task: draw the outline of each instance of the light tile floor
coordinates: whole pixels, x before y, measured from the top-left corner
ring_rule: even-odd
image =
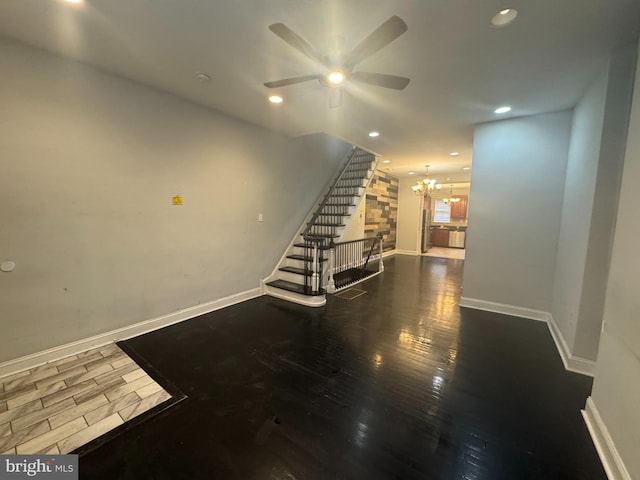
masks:
[[[161,403],[170,398],[169,394],[115,344],[111,344],[68,357],[28,370],[0,378],[0,454],[68,453]]]
[[[458,248],[436,247],[432,247],[425,253],[421,255],[425,256],[438,257],[442,258],[457,259],[465,259],[465,250]]]

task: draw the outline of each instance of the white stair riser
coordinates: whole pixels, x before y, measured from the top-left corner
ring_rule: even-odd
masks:
[[[304,284],[304,277],[305,276],[289,272],[279,271],[278,272],[278,278],[284,280],[295,283],[300,284]]]
[[[355,213],[356,207],[352,206],[349,206],[345,211],[347,216],[350,217]],[[343,220],[341,220],[345,223],[348,223],[349,219],[347,217],[343,217]],[[331,207],[326,207],[329,208],[333,208]]]
[[[299,260],[291,259],[287,258],[284,266],[288,266],[298,268],[305,268],[305,262],[301,260]]]

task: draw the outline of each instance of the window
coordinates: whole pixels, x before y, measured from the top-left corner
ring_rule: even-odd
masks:
[[[450,203],[446,203],[442,200],[436,199],[435,201],[434,218],[434,222],[443,223],[450,223],[451,207]]]

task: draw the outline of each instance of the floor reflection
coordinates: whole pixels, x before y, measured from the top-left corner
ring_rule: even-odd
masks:
[[[564,371],[545,324],[458,308],[463,261],[429,257],[396,256],[385,261],[385,273],[358,285],[368,293],[352,300],[330,297],[325,308],[309,309],[264,296],[128,341],[148,362],[190,396],[183,406],[151,424],[143,424],[81,460],[82,478],[179,478],[266,479],[541,480],[562,479],[607,480],[579,413],[590,390],[590,380]]]

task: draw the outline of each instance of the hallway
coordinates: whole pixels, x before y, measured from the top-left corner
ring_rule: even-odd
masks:
[[[110,439],[81,447],[80,472],[83,479],[383,479],[489,479],[606,479],[580,413],[591,388],[591,378],[565,372],[545,323],[459,308],[462,260],[397,255],[385,261],[386,272],[357,286],[368,292],[350,301],[330,296],[325,308],[309,309],[264,296],[124,342],[121,346],[168,391],[182,391],[187,399]]]

